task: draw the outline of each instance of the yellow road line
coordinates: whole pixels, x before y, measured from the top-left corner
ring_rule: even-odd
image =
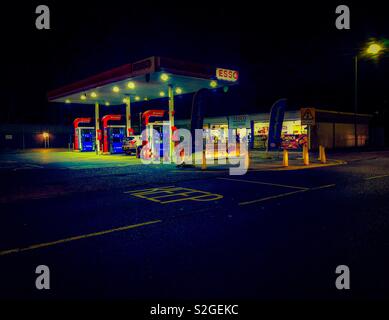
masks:
[[[163,201],[159,202],[162,204],[172,203],[175,202],[186,201],[190,200],[194,201],[198,201],[202,202],[207,201],[215,201],[223,198],[223,196],[219,194],[213,194],[209,193],[211,194],[203,194],[205,195],[196,196],[188,198],[180,198],[171,200]],[[202,199],[210,196],[214,198],[208,199]]]
[[[174,188],[175,186],[171,185],[173,186],[171,186],[155,187],[151,188],[136,190],[126,191],[123,193],[136,193],[140,192],[153,191],[157,190],[162,189]],[[167,192],[164,190],[163,190],[163,191]]]
[[[296,186],[287,185],[271,183],[258,181],[246,180],[241,179],[223,178],[218,178],[216,179],[224,180],[233,181],[250,183],[257,184],[274,186],[290,188],[302,190],[309,190],[309,188]]]
[[[124,231],[135,228],[153,224],[162,222],[162,220],[153,220],[155,221],[150,221],[142,223],[130,225],[92,233],[76,236],[71,237],[49,242],[37,244],[22,248],[17,248],[1,251],[0,252],[0,256],[27,251],[42,248],[56,245],[69,242],[89,238],[104,235],[115,232]]]
[[[376,176],[365,178],[365,180],[370,180],[382,178],[389,177],[389,176],[387,173],[386,175],[382,175]]]
[[[130,191],[124,193],[129,193],[133,196],[162,204],[172,203],[175,202],[192,200],[193,201],[212,201],[217,200],[223,198],[223,196],[218,194],[214,194],[206,191],[196,190],[196,189],[180,187],[169,186],[167,187],[146,189],[134,192]],[[175,198],[170,200],[163,200],[167,198]]]

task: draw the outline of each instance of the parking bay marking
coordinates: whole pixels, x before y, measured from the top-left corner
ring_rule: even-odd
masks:
[[[370,180],[383,178],[388,177],[389,177],[389,175],[387,174],[383,175],[374,176],[370,177],[364,179],[366,180]]]
[[[0,251],[0,256],[27,251],[42,248],[56,245],[68,242],[89,238],[93,237],[100,236],[115,232],[124,231],[144,226],[159,223],[163,220],[153,220],[155,221],[150,221],[137,224],[129,225],[111,229],[101,231],[93,233],[86,234],[62,239],[50,242],[43,243],[32,245],[27,247],[10,249],[6,250]]]
[[[224,178],[218,178],[216,179],[231,181],[241,182],[257,184],[265,185],[282,187],[287,188],[297,189],[302,190],[308,190],[311,188],[304,187],[287,185],[272,183],[257,181],[240,179]]]
[[[247,205],[251,204],[265,201],[274,199],[281,198],[287,196],[293,195],[294,194],[306,192],[311,191],[324,189],[336,186],[335,184],[328,184],[330,185],[325,185],[317,187],[300,190],[284,193],[273,196],[262,198],[244,202],[239,203],[239,205]]]
[[[189,188],[170,186],[166,186],[164,187],[158,187],[139,190],[128,191],[124,192],[130,194],[133,196],[162,204],[166,204],[171,203],[185,201],[197,201],[201,202],[218,200],[223,198],[223,195],[213,193]]]
[[[276,186],[281,187],[287,188],[298,189],[299,190],[279,194],[272,196],[256,199],[250,201],[240,202],[239,205],[247,205],[265,201],[284,197],[300,193],[328,188],[336,186],[335,184],[330,184],[311,188],[292,186],[287,185],[270,183],[258,181],[248,180],[239,179],[223,178],[217,178],[217,179],[233,181],[239,182],[252,183],[264,185]]]

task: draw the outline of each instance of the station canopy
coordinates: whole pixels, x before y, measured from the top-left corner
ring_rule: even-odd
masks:
[[[239,77],[238,71],[234,70],[213,67],[205,65],[159,57],[154,56],[134,63],[127,64],[60,88],[52,91],[48,93],[48,98],[50,102],[86,104],[117,105],[126,103],[126,98],[130,97],[131,102],[143,101],[163,98],[168,96],[168,85],[172,86],[173,94],[177,95],[191,93],[195,92],[203,88],[214,89],[230,85],[237,84]]]

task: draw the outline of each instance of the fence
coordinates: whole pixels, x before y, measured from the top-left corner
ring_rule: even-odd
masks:
[[[71,127],[63,126],[26,125],[0,125],[0,149],[3,150],[24,149],[33,148],[43,148],[47,147],[54,148],[67,148],[70,142],[72,144],[73,133]]]

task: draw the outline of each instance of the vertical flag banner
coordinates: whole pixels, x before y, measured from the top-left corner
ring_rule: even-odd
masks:
[[[282,126],[284,118],[284,115],[287,103],[287,99],[280,99],[274,103],[271,109],[270,114],[269,131],[268,136],[267,151],[278,150],[281,145],[282,140],[281,137]]]

